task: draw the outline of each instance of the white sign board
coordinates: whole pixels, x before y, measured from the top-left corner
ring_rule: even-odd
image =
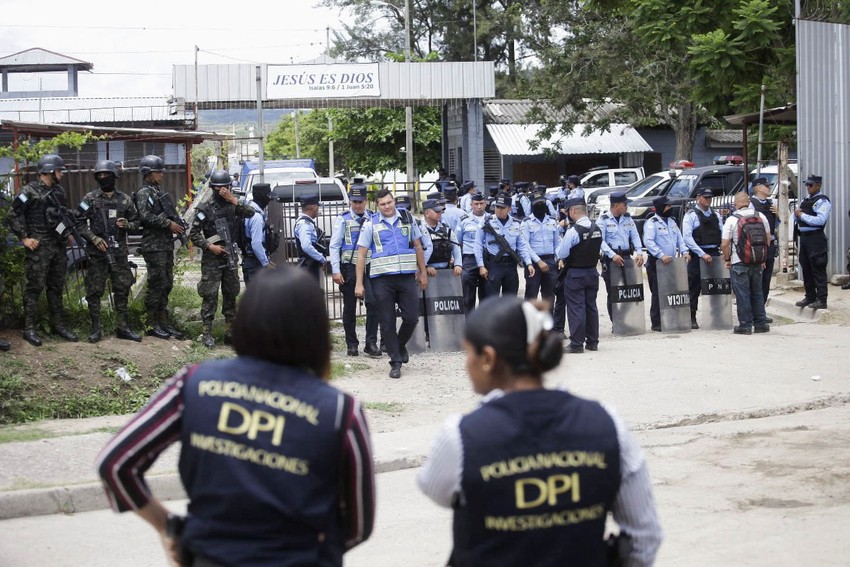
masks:
[[[266,99],[284,99],[344,98],[351,97],[380,97],[378,63],[364,64],[291,65],[267,65]]]

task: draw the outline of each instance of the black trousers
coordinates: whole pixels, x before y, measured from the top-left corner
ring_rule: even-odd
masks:
[[[764,301],[767,302],[769,290],[774,268],[776,257],[777,243],[774,239],[769,246],[768,253],[762,275],[762,288]]]
[[[800,232],[799,259],[805,290],[806,299],[827,301],[828,294],[826,269],[828,262],[828,242],[823,231],[819,230],[812,232]]]
[[[401,348],[405,347],[412,335],[418,322],[419,314],[419,300],[421,293],[413,274],[394,274],[374,277],[371,282],[372,290],[378,310],[382,340],[386,347],[391,363],[401,363]],[[400,326],[396,328],[396,306],[398,306],[402,321]]]
[[[248,284],[250,280],[262,267],[262,265],[258,259],[253,255],[244,254],[242,258],[242,265],[243,279],[246,285]]]
[[[517,296],[519,285],[519,280],[517,270],[517,264],[513,260],[502,262],[491,262],[488,267],[488,275],[485,286],[487,297],[505,295]]]
[[[566,321],[566,313],[567,305],[565,297],[565,288],[563,280],[558,285],[556,276],[555,300],[554,301],[553,318],[554,322],[553,327],[553,332],[564,332]]]
[[[535,263],[535,275],[530,277],[526,274],[525,299],[537,299],[539,293],[542,300],[552,305],[555,299],[555,289],[557,285],[557,263],[553,255],[545,258],[540,258],[549,266],[549,271],[545,273]]]
[[[357,299],[355,295],[356,277],[356,268],[354,264],[348,263],[342,263],[339,270],[345,282],[339,287],[343,300],[343,308],[342,319],[347,347],[358,348],[359,344],[356,332],[356,317]],[[379,321],[371,280],[367,268],[364,279],[365,302],[366,310],[365,337],[365,345],[377,344],[377,337]]]
[[[479,304],[486,296],[486,291],[485,286],[486,280],[480,277],[478,266],[474,255],[466,253],[463,257],[463,269],[461,279],[464,298],[464,303],[465,313],[468,315],[476,307],[476,295]]]
[[[646,264],[645,264],[649,286],[651,294],[650,317],[652,327],[660,328],[660,306],[658,294],[658,288],[657,269],[656,264],[659,260],[655,257],[650,255]]]
[[[698,299],[701,292],[701,277],[700,264],[705,261],[691,252],[691,261],[687,263],[687,269],[689,293],[691,316],[692,320],[695,319],[698,306]],[[713,261],[718,261],[716,258],[720,256],[720,248],[702,248],[705,252],[713,257]]]

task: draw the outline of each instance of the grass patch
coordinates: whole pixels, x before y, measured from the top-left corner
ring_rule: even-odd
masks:
[[[379,411],[389,413],[400,413],[404,408],[404,404],[397,402],[364,402],[363,407],[368,410]]]
[[[6,427],[0,428],[0,443],[19,442],[34,441],[42,439],[54,437],[54,433],[38,428],[23,428],[25,429]]]
[[[365,370],[369,368],[369,364],[354,362],[339,362],[335,361],[332,362],[331,375],[331,380],[345,376],[349,376],[359,371]]]

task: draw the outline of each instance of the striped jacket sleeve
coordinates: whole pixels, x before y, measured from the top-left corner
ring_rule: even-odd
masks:
[[[97,458],[96,465],[111,507],[116,512],[136,510],[146,505],[152,496],[143,476],[163,451],[180,438],[183,407],[183,385],[194,367],[186,367],[165,383],[162,389],[151,398],[146,406],[110,440]]]
[[[341,451],[340,501],[342,516],[342,526],[346,549],[350,549],[368,539],[374,527],[375,509],[375,479],[370,436],[361,404],[354,397],[341,393],[340,430],[342,440]]]

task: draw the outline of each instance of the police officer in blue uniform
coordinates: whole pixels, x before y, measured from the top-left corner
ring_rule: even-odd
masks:
[[[604,541],[606,517],[609,510],[631,544],[620,558],[624,565],[652,566],[662,538],[645,459],[631,432],[615,412],[595,401],[579,398],[564,390],[549,390],[543,387],[543,373],[557,367],[562,357],[561,340],[551,332],[552,317],[537,304],[515,298],[487,298],[469,318],[463,337],[472,389],[485,398],[476,410],[464,416],[449,418],[436,438],[433,449],[417,478],[418,487],[438,505],[453,509],[453,547],[449,565],[456,567],[513,567],[524,565],[551,567],[568,565],[599,566],[609,565],[608,548]]]
[[[572,223],[571,227],[567,230],[556,253],[557,257],[562,260],[565,273],[563,284],[567,308],[567,317],[570,331],[568,352],[576,354],[584,352],[585,344],[588,350],[594,351],[598,350],[599,334],[599,317],[596,302],[599,286],[599,274],[596,267],[603,242],[602,229],[598,224],[592,224],[587,215],[587,208],[583,199],[578,198],[566,201],[566,207]]]
[[[606,287],[608,316],[612,317],[612,304],[610,290],[610,283],[611,263],[621,267],[624,263],[624,257],[630,257],[634,256],[636,265],[640,268],[643,264],[643,253],[641,241],[634,221],[628,212],[628,201],[625,192],[613,192],[610,196],[611,206],[609,212],[603,214],[597,219],[596,223],[602,231],[603,240],[602,245],[602,276]]]
[[[371,252],[370,273],[373,294],[378,308],[381,334],[390,358],[390,378],[400,378],[402,364],[408,362],[409,356],[406,346],[412,335],[418,322],[420,290],[427,288],[428,279],[424,257],[421,231],[409,211],[397,210],[392,193],[384,187],[376,195],[378,210],[362,227],[358,241],[355,296],[365,297],[364,279],[367,254]],[[399,309],[402,321],[400,327],[396,329],[396,304]]]
[[[458,189],[456,183],[450,182],[443,186],[443,196],[445,200],[444,209],[442,220],[456,232],[459,232],[461,223],[466,213],[457,206],[458,196]]]
[[[515,194],[513,195],[511,207],[511,215],[521,220],[531,214],[531,202],[527,194],[532,183],[523,181],[519,181],[514,184]]]
[[[395,197],[395,201],[397,209],[409,211],[411,208],[412,202],[411,204],[411,199],[409,195],[403,194],[405,195],[399,195]]]
[[[510,216],[511,198],[507,193],[499,193],[494,204],[496,213],[486,219],[476,238],[474,252],[480,276],[486,280],[486,296],[516,295],[519,287],[517,264],[526,264],[529,274],[532,278],[536,271],[530,260],[526,261],[522,259],[527,257],[521,237],[521,222]],[[504,244],[499,244],[497,234],[504,239]]]
[[[269,258],[269,252],[266,248],[266,229],[268,221],[267,206],[271,199],[271,188],[269,183],[257,183],[252,187],[252,200],[248,203],[254,212],[253,216],[245,221],[243,230],[245,237],[241,245],[243,278],[247,286],[252,276],[262,268],[269,266],[274,267],[274,263]]]
[[[319,204],[319,197],[310,195],[303,198],[301,207],[302,211],[295,224],[294,231],[295,241],[300,260],[299,266],[306,269],[318,282],[326,261],[325,256],[326,251],[320,240],[320,231],[317,226],[315,220],[318,216]]]
[[[752,185],[753,194],[750,198],[751,206],[758,212],[764,215],[768,222],[771,228],[771,241],[768,249],[767,256],[762,275],[762,290],[765,303],[767,302],[777,251],[777,245],[776,230],[779,224],[776,203],[770,199],[770,191],[769,182],[766,177],[760,177],[753,180]],[[768,320],[769,324],[773,320]]]
[[[696,206],[684,216],[682,231],[684,240],[694,261],[690,261],[687,267],[692,330],[699,328],[696,318],[698,306],[698,299],[701,292],[701,277],[700,262],[711,263],[721,254],[720,245],[722,237],[722,221],[718,213],[711,209],[711,201],[713,194],[711,188],[705,187],[698,193]]]
[[[686,257],[690,261],[687,247],[675,219],[671,217],[672,208],[666,195],[662,195],[652,200],[656,213],[646,221],[644,228],[644,243],[648,252],[648,261],[646,265],[646,269],[651,295],[650,317],[652,331],[661,331],[660,307],[658,291],[657,262],[669,264],[677,254]]]
[[[485,210],[487,202],[483,195],[476,193],[471,198],[472,212],[464,219],[458,232],[458,239],[461,245],[463,271],[462,276],[462,282],[464,297],[465,311],[467,315],[476,307],[476,294],[479,304],[486,296],[485,279],[480,276],[477,262],[475,256],[475,240],[487,217]]]
[[[476,187],[474,181],[466,181],[461,186],[459,193],[461,195],[459,202],[459,208],[467,214],[471,213],[471,199],[473,194],[476,193],[475,189]]]
[[[423,248],[423,253],[429,277],[435,277],[438,269],[452,268],[455,276],[460,277],[462,272],[462,262],[461,249],[457,239],[457,235],[446,223],[442,222],[443,206],[441,201],[436,199],[428,199],[423,203],[424,217],[421,222],[420,227],[422,234],[428,237],[428,245]]]
[[[353,184],[349,191],[350,209],[338,215],[335,220],[329,246],[329,251],[333,282],[338,285],[343,298],[343,312],[342,317],[348,356],[359,356],[359,343],[356,332],[356,308],[357,298],[355,297],[357,244],[362,226],[373,213],[366,208],[367,188],[365,184]],[[377,337],[379,320],[371,285],[370,278],[366,277],[364,281],[364,293],[366,312],[364,353],[375,358],[381,358],[381,352],[377,345]],[[369,258],[367,257],[367,274]]]
[[[799,208],[795,210],[795,230],[799,238],[799,260],[805,288],[805,298],[795,304],[800,307],[808,307],[812,309],[826,309],[828,295],[826,270],[828,262],[828,243],[824,230],[831,211],[831,203],[828,197],[821,192],[822,176],[810,175],[805,182],[808,196],[801,201]]]
[[[539,293],[543,301],[553,305],[555,296],[555,288],[557,284],[557,263],[555,252],[560,243],[559,226],[555,219],[550,216],[549,211],[550,202],[546,199],[544,194],[537,193],[534,197],[531,207],[531,214],[521,224],[522,249],[527,253],[523,260],[535,266],[534,275],[526,275],[525,299],[537,299]]]

